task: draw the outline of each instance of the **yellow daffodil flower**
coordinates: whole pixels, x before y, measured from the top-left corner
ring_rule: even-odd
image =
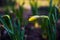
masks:
[[[37,0],[37,3],[38,7],[43,6],[49,6],[50,0]],[[26,7],[29,6],[31,7],[29,1],[30,3],[30,0],[16,0],[17,3],[21,5],[23,4],[23,1],[26,3],[24,4]],[[56,6],[59,1],[60,0],[51,0],[54,2],[52,3],[54,7],[55,4]],[[32,0],[31,1],[31,3],[34,5],[35,2]]]
[[[41,28],[41,24],[40,26],[38,22],[35,22],[34,27],[37,28]]]

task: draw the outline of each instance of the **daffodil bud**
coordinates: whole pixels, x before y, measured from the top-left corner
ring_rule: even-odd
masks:
[[[33,21],[37,19],[38,18],[40,17],[37,15],[35,16],[33,16],[29,18],[29,21]]]
[[[4,15],[1,17],[8,17],[10,20],[10,16],[8,15]]]
[[[39,16],[37,15],[31,17],[30,16],[29,21],[33,21],[39,18],[45,18],[49,19],[49,17],[44,15]]]

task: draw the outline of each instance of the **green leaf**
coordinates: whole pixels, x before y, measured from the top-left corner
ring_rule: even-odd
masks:
[[[8,32],[13,34],[14,33],[13,30],[12,22],[11,21],[9,15],[5,15],[1,17],[0,16],[0,20],[4,26],[4,27]]]
[[[37,0],[30,0],[30,2],[32,13],[34,15],[38,15],[38,9],[37,4]]]

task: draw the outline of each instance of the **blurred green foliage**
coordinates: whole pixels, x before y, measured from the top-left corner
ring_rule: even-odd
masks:
[[[15,0],[13,3],[12,0],[7,0],[6,3],[7,1],[7,6],[3,8],[5,9],[3,10],[6,10],[5,14],[7,15],[1,16],[0,15],[0,20],[4,26],[4,27],[7,31],[12,40],[24,40],[24,39],[25,26],[24,25],[24,30],[23,28],[21,32],[21,27],[22,23],[26,23],[27,22],[28,23],[28,21],[24,22],[23,19],[24,21],[23,16],[23,12],[24,10],[23,5],[19,6],[19,8],[17,9],[15,9]],[[49,16],[48,14],[49,20],[44,18],[42,18],[42,24],[41,22],[43,32],[47,32],[46,33],[48,37],[48,40],[56,40],[56,30],[57,16],[55,4],[53,9],[52,4],[52,0],[50,0],[49,14]],[[30,3],[33,16],[34,15],[40,15],[38,14],[37,5],[37,1],[33,1],[34,4],[32,4],[31,0]],[[12,24],[11,16],[9,14],[9,8],[11,8],[13,12],[16,16],[17,20],[17,23],[16,20],[14,20],[14,24]],[[27,24],[23,24],[26,25],[27,25]],[[42,32],[42,34],[43,34],[43,33]]]

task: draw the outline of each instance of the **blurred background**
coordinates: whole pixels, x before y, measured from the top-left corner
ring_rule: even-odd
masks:
[[[15,19],[15,16],[17,15],[13,14],[13,13],[10,9],[11,6],[15,5],[13,6],[18,9],[19,7],[20,6],[21,6],[24,1],[24,3],[23,8],[24,6],[24,11],[23,16],[26,21],[32,14],[31,7],[29,3],[31,1],[27,0],[9,0],[11,1],[5,0],[0,0],[0,16],[5,15],[5,10],[6,12],[5,8],[7,7],[9,8],[9,12],[12,17],[12,19]],[[43,30],[38,27],[34,27],[34,24],[32,23],[27,23],[29,24],[25,26],[27,27],[24,29],[26,29],[24,38],[26,39],[24,40],[47,40],[47,38],[44,38],[47,36],[42,37],[41,33],[42,31]],[[48,11],[49,5],[50,0],[37,0],[38,12],[39,13],[41,13],[41,15],[48,15]],[[52,6],[54,6],[55,5],[57,9],[58,19],[57,24],[57,28],[56,26],[57,30],[57,40],[60,40],[60,0],[53,0]],[[8,34],[8,33],[3,27],[2,23],[0,21],[0,39],[3,40],[11,40]],[[39,25],[38,24],[38,26],[39,26]],[[9,6],[9,7],[8,7],[8,6]]]

